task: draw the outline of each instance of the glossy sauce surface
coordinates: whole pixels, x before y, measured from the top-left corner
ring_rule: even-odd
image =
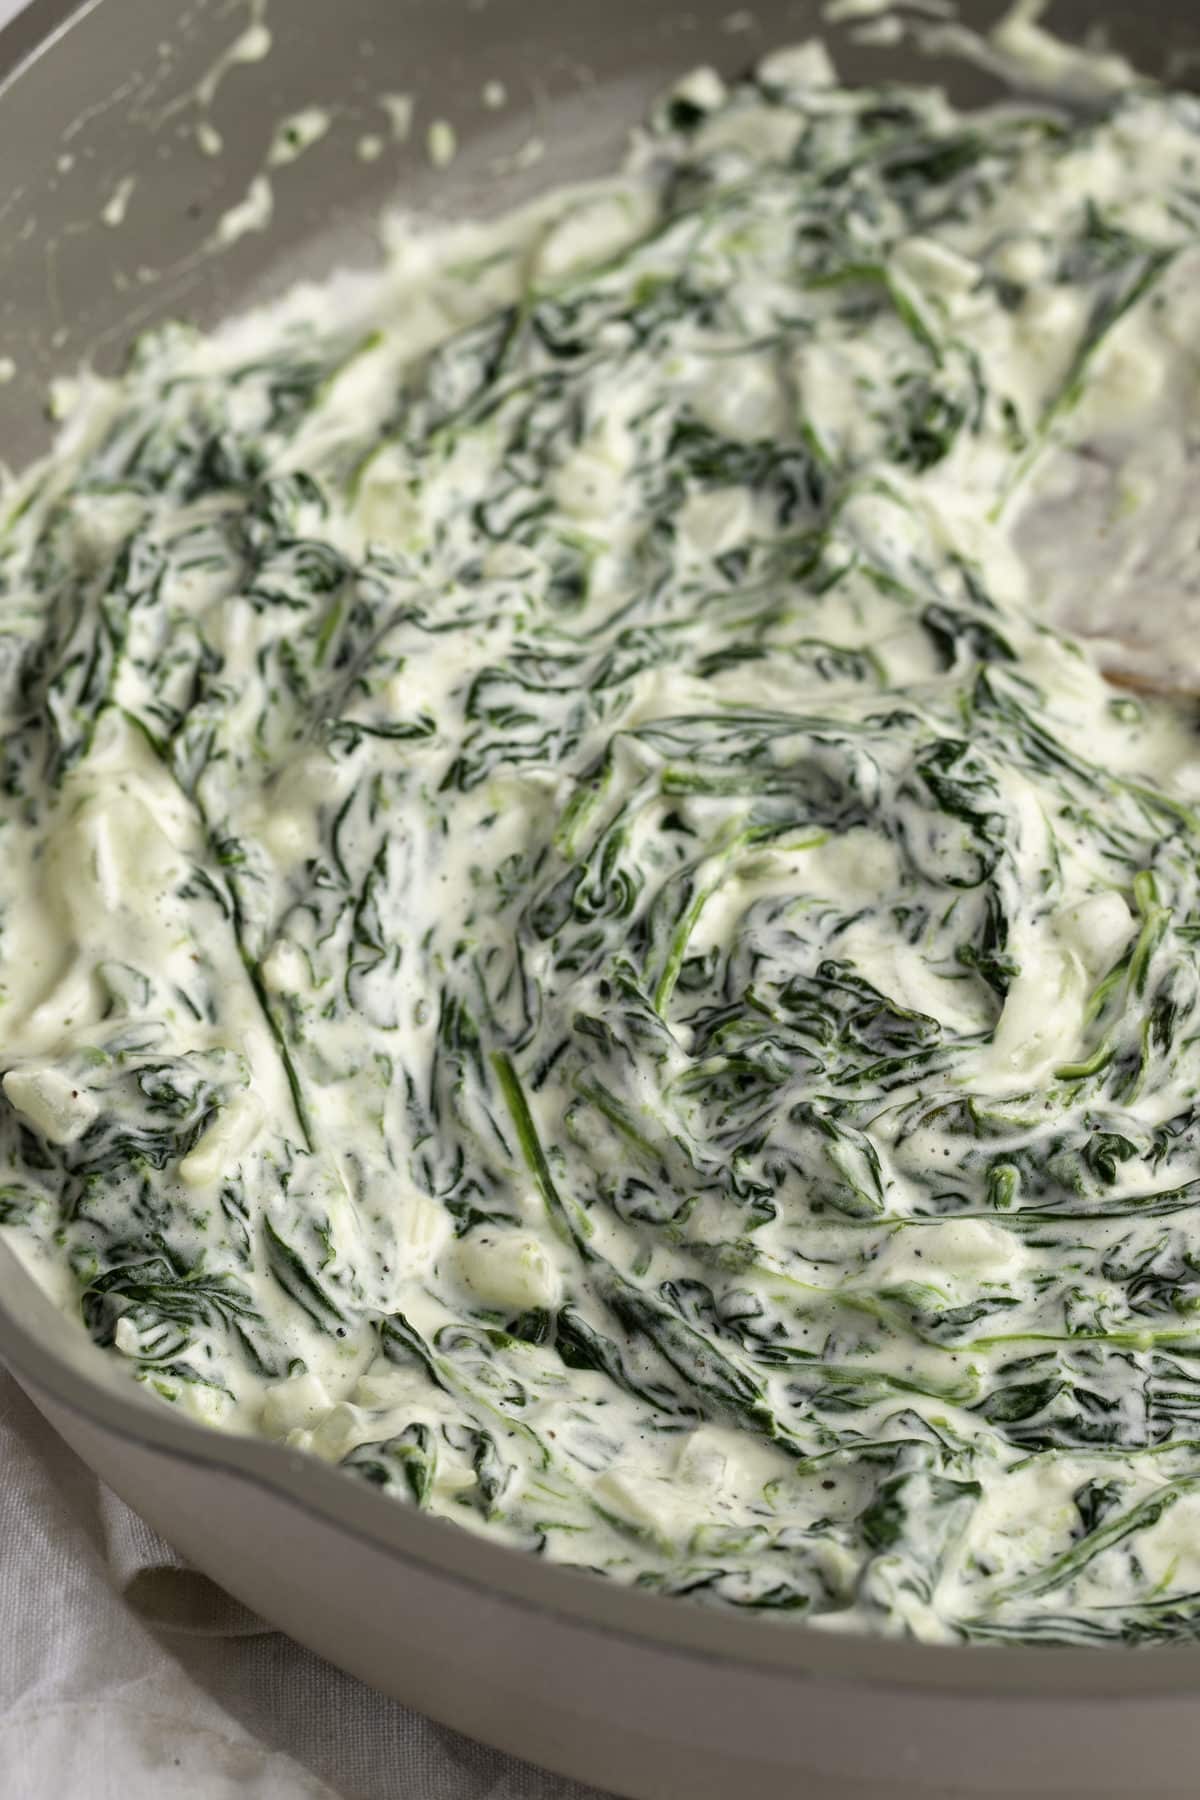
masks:
[[[1099,665],[1162,680],[1163,607],[1190,618],[1190,540],[1169,500],[1196,418],[1200,108],[1188,97],[1132,93],[1082,123],[1021,106],[963,117],[932,91],[846,92],[812,45],[775,56],[733,93],[702,71],[667,98],[627,173],[488,228],[400,236],[385,272],[306,291],[209,339],[172,327],[141,342],[121,383],[83,380],[57,455],[9,494],[0,546],[0,966],[4,1052],[0,1207],[12,1241],[63,1307],[139,1380],[219,1427],[283,1438],[417,1504],[541,1553],[674,1593],[928,1639],[1192,1636],[1200,1561],[1198,1140],[1200,766],[1191,703],[1119,693]]]

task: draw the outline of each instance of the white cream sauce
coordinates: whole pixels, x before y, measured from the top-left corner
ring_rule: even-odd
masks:
[[[1194,1451],[1200,987],[1195,718],[1185,703],[1119,695],[1097,665],[1154,659],[1145,587],[1192,614],[1164,471],[1191,449],[1200,106],[1183,96],[1136,94],[1084,126],[1008,108],[964,120],[935,92],[848,93],[815,47],[776,55],[731,95],[710,71],[680,84],[626,176],[543,201],[495,227],[397,235],[383,272],[308,289],[209,338],[171,327],[142,342],[122,382],[82,381],[56,456],[7,494],[1,541],[1,1216],[34,1274],[140,1382],[219,1427],[285,1440],[449,1517],[567,1561],[700,1598],[936,1639],[1191,1636],[1200,1466]],[[253,193],[229,232],[266,222]]]

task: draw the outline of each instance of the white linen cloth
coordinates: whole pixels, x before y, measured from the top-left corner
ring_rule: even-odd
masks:
[[[192,1569],[96,1478],[41,1418],[9,1375],[0,1368],[0,1795],[10,1800],[306,1800],[603,1800],[603,1796],[490,1751],[386,1699],[270,1628]]]

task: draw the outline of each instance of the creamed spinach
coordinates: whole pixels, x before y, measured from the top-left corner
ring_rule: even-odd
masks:
[[[1111,575],[1104,531],[1139,515],[1128,445],[1181,455],[1200,389],[1200,106],[1185,96],[1134,94],[1081,121],[1013,106],[965,117],[930,90],[844,91],[814,49],[778,55],[732,92],[702,72],[663,102],[626,176],[547,199],[496,229],[402,234],[383,273],[306,290],[209,338],[175,325],[140,340],[120,381],[85,378],[56,455],[9,490],[0,542],[0,977],[3,987],[0,1219],[38,1279],[136,1381],[217,1426],[284,1439],[430,1512],[624,1582],[731,1606],[931,1639],[1165,1640],[1200,1632],[1200,823],[1192,710],[1110,685],[1121,643],[1086,649],[1056,628],[1054,561]],[[1130,632],[1163,595],[1130,579],[1123,595]],[[1091,482],[1087,532],[1071,524],[1080,470]]]

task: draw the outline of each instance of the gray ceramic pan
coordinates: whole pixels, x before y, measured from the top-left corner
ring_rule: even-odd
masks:
[[[479,1738],[638,1800],[966,1800],[976,1796],[1168,1799],[1200,1795],[1200,1651],[949,1649],[862,1639],[741,1617],[628,1591],[536,1561],[418,1514],[281,1447],[218,1436],[143,1400],[53,1313],[0,1244],[0,1352],[60,1432],[103,1477],[201,1569],[294,1636],[376,1686]],[[0,389],[0,457],[16,466],[46,446],[45,383],[86,356],[105,366],[142,324],[180,311],[203,322],[338,261],[369,261],[374,217],[387,200],[457,212],[485,212],[545,184],[615,163],[625,130],[668,77],[703,59],[732,72],[766,48],[815,29],[811,0],[761,0],[752,17],[721,0],[525,0],[270,0],[271,55],[210,74],[250,19],[244,0],[36,0],[0,37],[0,352],[18,374]],[[247,191],[281,115],[314,103],[335,108],[335,126],[320,146],[278,176],[272,230],[245,235],[226,253],[205,249],[220,215]],[[1200,9],[1195,0],[1123,0],[1103,17],[1117,43],[1151,71],[1200,65]],[[418,105],[413,138],[364,163],[356,149],[362,136],[389,134],[379,91],[412,93]],[[899,52],[842,45],[833,34],[841,68],[852,78],[932,73]],[[453,123],[463,152],[435,179],[422,146],[433,117]],[[1100,7],[1065,0],[1051,19],[1071,36],[1099,23]],[[961,99],[982,97],[987,79],[960,66],[935,70]],[[225,153],[205,156],[194,131],[205,95]],[[541,163],[513,170],[513,157],[534,133],[550,147]],[[481,102],[484,80],[503,80],[511,100],[501,114]]]

